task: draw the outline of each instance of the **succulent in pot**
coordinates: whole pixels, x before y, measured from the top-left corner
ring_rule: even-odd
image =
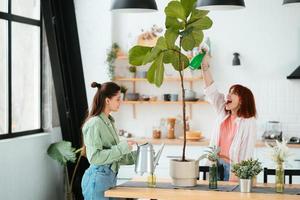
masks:
[[[251,182],[253,177],[257,176],[262,170],[261,162],[258,161],[258,159],[254,160],[251,157],[250,159],[241,161],[242,162],[233,164],[231,172],[232,171],[240,180],[240,188],[241,192],[251,192],[252,183]]]

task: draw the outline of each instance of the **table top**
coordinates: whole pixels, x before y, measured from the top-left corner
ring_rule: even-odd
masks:
[[[275,194],[253,193],[227,192],[215,191],[192,190],[186,189],[171,189],[149,188],[125,187],[118,187],[118,186],[105,192],[105,197],[130,198],[143,198],[165,200],[197,200],[201,199],[206,200],[240,200],[244,199],[265,200],[299,200],[300,196],[298,195],[281,194],[273,193]],[[217,185],[237,185],[237,182],[223,182],[219,181]],[[274,184],[257,184],[256,187],[274,187]],[[300,193],[300,185],[293,184],[291,185],[285,185],[285,188],[299,188]],[[158,178],[157,182],[170,182],[170,179],[160,179]],[[135,178],[130,181],[145,181],[145,179],[141,178]],[[197,184],[208,184],[208,182],[199,180]]]

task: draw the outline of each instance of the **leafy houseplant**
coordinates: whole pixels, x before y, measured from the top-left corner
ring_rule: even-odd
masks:
[[[147,78],[150,83],[155,84],[158,88],[162,85],[164,78],[164,69],[166,64],[171,64],[176,71],[178,71],[180,78],[183,103],[182,105],[184,121],[186,117],[185,112],[185,97],[183,81],[183,70],[189,66],[189,60],[186,55],[183,54],[183,50],[188,51],[192,50],[194,47],[198,47],[204,38],[203,30],[208,29],[212,26],[212,22],[209,17],[206,16],[209,11],[200,10],[196,9],[196,0],[183,0],[179,1],[171,1],[165,9],[166,19],[165,23],[166,29],[164,36],[160,37],[154,47],[135,46],[129,50],[129,61],[131,65],[138,66],[144,65],[148,63],[152,63],[147,73]],[[186,126],[184,126],[184,144],[182,157],[182,161],[185,161],[186,133]],[[176,42],[179,37],[179,44]]]
[[[240,186],[241,192],[250,192],[251,190],[251,182],[252,178],[258,175],[262,170],[261,162],[259,162],[257,158],[257,160],[253,160],[252,158],[250,159],[241,161],[240,163],[235,163],[233,166],[231,171],[238,177],[240,178]]]
[[[166,64],[171,64],[175,70],[179,72],[181,86],[182,98],[182,103],[183,121],[186,122],[186,114],[185,91],[183,80],[183,72],[189,65],[189,60],[183,52],[191,51],[194,47],[198,47],[204,38],[203,30],[208,29],[212,26],[212,22],[207,15],[209,11],[200,10],[196,9],[196,0],[183,0],[177,1],[174,0],[169,2],[164,11],[166,16],[165,24],[166,30],[164,36],[159,37],[155,46],[153,47],[135,46],[129,50],[129,61],[131,65],[138,66],[144,65],[148,63],[152,63],[147,73],[147,78],[150,83],[155,84],[158,88],[162,85],[164,78],[164,70]],[[182,157],[179,161],[188,163],[184,166],[191,165],[197,165],[196,161],[187,160],[185,156],[186,142],[186,123],[184,123],[183,130],[184,136]],[[196,184],[196,179],[188,183],[181,183],[185,186]],[[174,176],[179,175],[180,171],[177,172],[174,167]],[[173,176],[173,185],[182,185],[174,182],[175,178]],[[194,168],[190,170],[192,171],[198,172]],[[178,161],[170,160],[174,163]],[[176,164],[180,165],[183,163],[176,163]],[[195,174],[196,178],[199,174]],[[185,171],[188,171],[187,167]]]
[[[73,195],[72,191],[73,185],[74,180],[77,169],[82,156],[85,154],[85,150],[83,146],[82,148],[76,150],[71,146],[71,142],[65,141],[58,141],[60,142],[53,143],[48,147],[47,154],[52,158],[60,163],[64,167],[66,179],[66,189],[67,187],[66,199],[71,200],[73,200]],[[69,162],[76,163],[71,179],[71,182],[70,182],[67,169],[67,163]],[[77,154],[79,154],[79,155],[78,159],[77,159]],[[76,162],[76,158],[77,160],[77,162]]]
[[[113,80],[115,77],[115,67],[114,63],[117,57],[117,55],[120,50],[120,48],[118,44],[117,43],[113,43],[111,47],[108,51],[107,53],[107,57],[106,61],[108,64],[108,69],[107,69],[110,80]]]
[[[287,158],[291,155],[287,146],[287,143],[285,139],[283,138],[282,142],[276,141],[275,145],[270,144],[266,143],[266,147],[267,146],[272,149],[271,153],[271,157],[272,159],[276,164],[275,185],[275,188],[276,192],[281,193],[284,191],[284,170],[283,163],[286,162],[287,162]]]
[[[207,158],[211,163],[211,165],[209,169],[209,188],[211,189],[215,189],[217,188],[218,172],[217,162],[218,162],[220,158],[228,159],[230,159],[224,156],[220,155],[219,156],[220,151],[220,147],[214,146],[210,147],[209,148],[208,146],[209,150],[205,150],[206,153],[202,155],[199,159],[200,160],[204,158]]]

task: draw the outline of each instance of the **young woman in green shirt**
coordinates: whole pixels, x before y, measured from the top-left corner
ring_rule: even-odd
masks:
[[[93,82],[91,86],[98,89],[94,97],[91,110],[89,113],[87,118],[84,123],[82,130],[83,134],[84,144],[86,147],[86,153],[90,166],[85,172],[81,182],[83,196],[85,200],[106,200],[110,198],[104,198],[104,192],[110,188],[116,186],[117,175],[120,165],[125,164],[134,164],[136,153],[131,151],[133,146],[136,142],[130,140],[124,141],[120,141],[114,125],[114,120],[109,113],[118,111],[121,101],[120,88],[116,83],[108,82],[101,84]]]

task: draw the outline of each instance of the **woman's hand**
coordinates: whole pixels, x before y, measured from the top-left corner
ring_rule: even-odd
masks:
[[[209,67],[210,56],[207,49],[202,49],[201,48],[200,53],[203,53],[203,51],[206,52],[205,56],[203,58],[201,65],[201,67],[204,71],[208,69]]]
[[[131,150],[132,150],[134,145],[138,143],[137,142],[133,140],[127,140],[128,145],[130,149]]]

